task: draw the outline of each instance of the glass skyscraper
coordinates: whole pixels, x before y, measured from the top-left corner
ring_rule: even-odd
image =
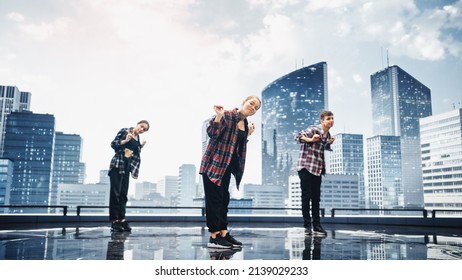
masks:
[[[0,141],[0,151],[3,147],[5,125],[6,119],[9,113],[14,112],[26,110],[30,110],[30,106],[31,94],[28,92],[22,92],[15,86],[0,86],[0,130],[1,134]]]
[[[49,199],[51,186],[51,182],[55,133],[55,119],[53,115],[47,114],[36,114],[29,111],[13,112],[9,114],[6,121],[4,147],[3,157],[10,159],[14,162],[13,175],[13,180],[10,193],[10,204],[15,205],[49,205]],[[28,212],[46,212],[47,208],[41,209],[13,208],[9,211]]]
[[[261,108],[262,116],[262,185],[273,185],[288,186],[288,177],[295,172],[295,165],[298,159],[299,147],[294,140],[295,134],[311,125],[319,123],[319,116],[322,111],[328,109],[327,70],[327,62],[321,62],[297,70],[287,74],[272,82],[262,90],[262,104]]]
[[[404,198],[404,207],[423,207],[423,199],[422,172],[420,152],[420,142],[419,119],[425,117],[432,115],[431,100],[431,90],[398,66],[390,66],[383,70],[375,73],[371,75],[372,114],[373,118],[373,134],[378,135],[399,136],[401,141],[402,171],[402,183]]]
[[[344,133],[335,135],[335,145],[332,145],[332,151],[325,156],[329,158],[327,170],[329,174],[348,175],[353,175],[357,176],[358,187],[359,204],[361,208],[365,207],[364,171],[364,152],[363,135],[359,134],[347,134]]]
[[[13,164],[12,160],[8,159],[0,158],[0,205],[5,205],[9,204],[9,195],[12,183],[13,171]],[[3,209],[0,209],[0,213],[3,212]]]
[[[179,167],[178,186],[178,190],[179,198],[178,205],[181,207],[191,207],[193,204],[193,198],[197,197],[196,186],[196,168],[194,164],[183,164]]]
[[[367,139],[368,188],[366,190],[368,208],[375,208],[386,209],[403,206],[404,202],[402,188],[402,157],[401,159],[400,137],[396,136],[375,136]]]
[[[66,134],[62,132],[56,132],[55,137],[54,155],[53,168],[52,187],[50,203],[55,205],[57,200],[57,190],[58,184],[83,184],[85,177],[85,164],[81,162],[82,146],[82,139],[80,135],[74,134]]]

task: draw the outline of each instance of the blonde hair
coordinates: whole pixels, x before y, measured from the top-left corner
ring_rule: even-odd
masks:
[[[243,104],[247,101],[251,99],[257,99],[260,104],[261,107],[261,101],[259,97],[255,95],[250,95],[252,96],[248,96],[242,103]]]

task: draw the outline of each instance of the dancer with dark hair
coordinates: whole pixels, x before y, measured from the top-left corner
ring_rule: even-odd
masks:
[[[119,232],[132,230],[125,218],[128,191],[130,174],[134,179],[138,179],[139,170],[141,161],[140,156],[141,150],[147,141],[140,142],[139,135],[149,130],[150,124],[145,120],[140,120],[135,127],[125,128],[120,129],[113,141],[111,143],[111,147],[114,149],[115,153],[111,161],[108,174],[110,178],[110,189],[109,212],[109,217],[111,221],[111,231]]]
[[[329,129],[333,126],[334,122],[333,112],[327,111],[323,111],[320,116],[321,125],[313,125],[302,131],[296,135],[295,140],[300,144],[299,161],[298,159],[297,169],[300,180],[302,208],[302,212],[305,230],[306,235],[316,234],[323,235],[327,234],[321,225],[320,220],[320,208],[321,186],[322,175],[325,175],[325,165],[324,150],[330,150],[330,145],[336,140],[329,134]],[[311,229],[311,223],[312,221],[313,231]]]

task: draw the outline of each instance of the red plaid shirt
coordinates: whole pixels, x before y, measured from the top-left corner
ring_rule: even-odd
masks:
[[[313,125],[302,131],[298,133],[295,137],[295,141],[300,144],[299,159],[297,165],[297,172],[305,168],[314,175],[319,176],[325,174],[325,166],[324,151],[326,147],[326,143],[329,143],[331,137],[329,131],[326,136],[327,137],[323,137],[324,132],[320,125]],[[316,142],[300,142],[300,137],[307,137],[311,138],[315,133],[321,136],[320,140]]]
[[[234,176],[236,180],[237,189],[243,176],[245,164],[248,129],[247,125],[248,125],[247,119],[244,120],[246,131],[246,136],[241,146],[243,148],[236,151],[236,144],[238,136],[238,131],[237,124],[239,121],[239,114],[236,108],[229,111],[225,111],[220,123],[214,121],[215,117],[210,120],[207,129],[207,133],[210,138],[207,148],[202,158],[202,160],[199,173],[207,175],[210,180],[217,185],[221,186],[223,176],[230,165],[234,153],[237,153],[238,166],[235,168],[231,168],[231,172]]]

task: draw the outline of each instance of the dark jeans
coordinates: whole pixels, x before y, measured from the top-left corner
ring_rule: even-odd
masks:
[[[202,174],[204,186],[205,198],[206,218],[206,222],[209,232],[216,232],[222,230],[226,230],[228,223],[227,215],[228,211],[228,207],[230,199],[229,186],[230,182],[231,174],[230,172],[226,172],[222,180],[221,186],[219,186],[210,181],[207,175]]]
[[[125,171],[125,174],[119,174],[119,169],[114,168],[109,171],[110,183],[110,189],[109,212],[110,221],[121,220],[125,219],[126,209],[126,205],[128,200],[127,196],[129,187],[129,181],[130,173]]]
[[[320,225],[320,202],[321,176],[317,176],[312,174],[305,169],[301,169],[298,173],[300,179],[301,195],[302,208],[302,212],[304,223],[304,228],[311,228],[311,218],[313,218],[313,225]],[[311,215],[310,215],[310,207],[311,209]]]

